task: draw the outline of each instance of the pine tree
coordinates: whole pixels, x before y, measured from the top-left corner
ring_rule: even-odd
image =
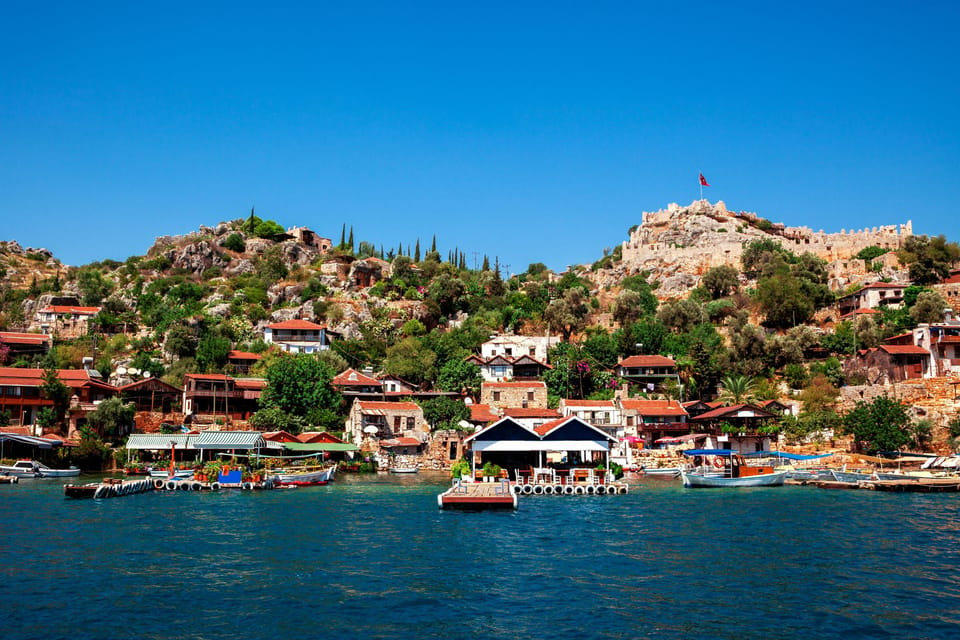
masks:
[[[414,258],[414,262],[418,263],[421,262],[421,255],[419,239],[417,239],[415,249]]]

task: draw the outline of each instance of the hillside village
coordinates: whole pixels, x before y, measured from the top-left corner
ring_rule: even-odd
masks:
[[[957,385],[960,381],[960,321],[955,315],[960,293],[960,247],[942,237],[914,236],[910,223],[834,233],[787,227],[748,212],[730,212],[722,202],[699,201],[644,214],[623,243],[594,262],[558,274],[533,261],[522,274],[504,275],[495,256],[472,268],[456,247],[441,255],[435,239],[385,249],[360,240],[344,224],[338,242],[306,227],[287,228],[254,215],[157,240],[145,255],[75,267],[63,265],[48,251],[0,241],[0,432],[62,437],[85,464],[106,463],[131,433],[258,430],[270,437],[351,443],[365,455],[443,469],[465,456],[465,438],[505,418],[541,434],[574,417],[610,434],[617,459],[630,465],[665,447],[711,442],[747,452],[792,447],[806,450],[954,452],[960,442]]]

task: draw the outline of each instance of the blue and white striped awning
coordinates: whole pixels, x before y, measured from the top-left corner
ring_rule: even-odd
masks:
[[[169,449],[173,446],[178,450],[195,449],[194,442],[198,436],[196,435],[178,434],[131,434],[125,446],[129,450],[160,450]]]

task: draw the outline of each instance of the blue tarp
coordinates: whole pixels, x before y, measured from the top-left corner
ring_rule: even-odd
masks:
[[[817,459],[831,456],[833,453],[819,454],[800,454],[778,451],[761,451],[752,453],[742,454],[746,457],[754,458],[755,457],[776,457],[784,459],[795,460],[800,461]]]
[[[683,451],[684,454],[688,456],[708,455],[721,456],[730,456],[738,452],[728,449],[692,449]]]

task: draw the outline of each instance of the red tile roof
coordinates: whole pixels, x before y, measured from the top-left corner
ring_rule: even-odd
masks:
[[[648,416],[681,416],[688,415],[684,407],[674,400],[629,399],[623,399],[621,402],[624,409],[639,411],[641,415]]]
[[[228,353],[228,359],[239,360],[258,360],[262,359],[262,355],[254,353],[233,350]]]
[[[234,387],[238,389],[261,390],[267,387],[267,380],[260,378],[234,378]]]
[[[267,328],[274,329],[305,330],[316,330],[325,329],[326,325],[317,324],[306,320],[295,319],[267,325]]]
[[[418,404],[411,402],[401,402],[363,401],[358,400],[357,403],[361,411],[415,411],[420,409]]]
[[[599,407],[614,408],[616,403],[612,400],[589,400],[567,399],[563,399],[563,403],[565,407]]]
[[[538,435],[542,436],[546,434],[558,426],[569,420],[573,417],[568,417],[566,418],[562,418],[545,423],[539,426],[534,428],[534,430]]]
[[[51,305],[41,310],[41,313],[58,313],[63,314],[68,313],[80,315],[95,315],[101,311],[101,307],[89,307],[66,305]]]
[[[304,432],[298,435],[299,441],[305,443],[343,443],[344,441],[334,436],[325,430],[320,432]]]
[[[492,422],[497,420],[501,417],[497,413],[493,412],[490,406],[485,404],[469,404],[471,414],[470,419],[471,422]]]
[[[339,374],[332,379],[331,384],[335,386],[371,386],[382,387],[381,381],[366,375],[351,368],[348,369]]]
[[[10,386],[41,386],[43,382],[44,369],[0,367],[0,384]],[[92,384],[110,389],[116,388],[91,377],[87,370],[81,369],[77,370],[58,370],[58,376],[60,380],[72,388],[77,388],[88,384]]]
[[[512,381],[510,382],[483,382],[481,387],[506,388],[546,388],[546,383],[542,381],[532,381],[522,382]]]
[[[622,367],[645,367],[656,366],[660,367],[667,366],[671,367],[675,366],[675,361],[668,357],[657,355],[635,355],[622,360],[618,365]]]
[[[50,342],[51,338],[48,334],[27,333],[7,332],[0,332],[0,343],[15,344],[26,344],[37,345]]]
[[[743,410],[749,410],[763,414],[756,417],[773,417],[773,414],[766,410],[756,406],[748,404],[740,404],[729,406],[722,406],[691,419],[699,421],[724,417]]]
[[[223,374],[206,374],[192,373],[184,374],[184,379],[190,378],[191,379],[213,381],[226,381],[232,379],[228,376]]]
[[[922,355],[927,356],[931,354],[928,351],[922,347],[913,345],[880,345],[878,348],[892,355]]]
[[[505,416],[515,418],[556,418],[560,417],[559,411],[545,408],[504,408],[503,412]]]
[[[380,442],[381,446],[387,448],[403,446],[422,446],[421,442],[415,438],[409,437],[401,437],[388,440],[384,440]]]

